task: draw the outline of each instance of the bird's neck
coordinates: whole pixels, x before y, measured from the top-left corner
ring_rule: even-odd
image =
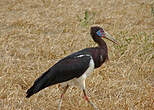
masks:
[[[100,37],[99,37],[96,35],[92,33],[91,34],[91,35],[95,43],[97,43],[99,48],[101,48],[107,51],[107,46],[104,40]]]
[[[103,48],[107,48],[107,46],[104,40],[101,39],[99,42],[97,42],[99,46],[99,47]]]
[[[98,45],[99,47],[107,50],[107,46],[104,40],[100,38],[98,38],[94,40]]]
[[[98,48],[98,50],[95,55],[97,56],[97,58],[94,58],[96,61],[95,61],[95,68],[100,67],[104,62],[108,60],[108,49],[107,49],[107,46],[104,40],[101,39],[97,41],[95,41],[98,44],[98,47],[95,47]],[[97,54],[97,55],[96,54]],[[98,58],[98,59],[97,59]]]

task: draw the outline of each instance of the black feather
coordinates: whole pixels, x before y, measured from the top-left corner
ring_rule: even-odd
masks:
[[[26,97],[28,98],[34,94],[47,87],[55,84],[64,82],[72,79],[76,77],[77,78],[81,76],[87,69],[89,66],[89,64],[91,57],[89,56],[78,57],[80,52],[79,53],[75,55],[71,55],[63,59],[58,62],[47,71],[34,82],[33,86],[29,89],[28,88],[27,95]]]
[[[89,63],[91,59],[91,57],[94,61],[95,68],[97,68],[101,66],[108,58],[108,51],[106,43],[96,34],[97,31],[101,29],[103,30],[102,28],[98,27],[92,27],[91,30],[91,35],[93,39],[99,46],[94,48],[87,48],[72,54],[66,57],[58,62],[47,71],[35,81],[33,85],[27,92],[27,96],[26,97],[28,98],[34,94],[47,87],[55,84],[64,82],[70,80],[74,78],[78,78],[79,77],[88,69],[89,65]]]

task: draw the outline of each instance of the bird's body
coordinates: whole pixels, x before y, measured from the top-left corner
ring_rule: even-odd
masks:
[[[103,61],[104,63],[107,58],[108,60],[108,54],[106,54],[106,51],[108,51],[100,48],[101,47],[96,47],[94,48],[87,48],[80,51],[74,53],[60,60],[41,76],[36,80],[33,87],[36,87],[28,90],[30,91],[26,92],[30,94],[26,97],[28,97],[41,90],[46,87],[56,84],[61,83],[62,86],[69,85],[81,86],[82,87],[84,85],[78,83],[82,83],[84,84],[86,77],[90,75],[94,69],[95,68],[97,68],[102,65]],[[39,83],[39,86],[35,86],[38,85]],[[74,80],[71,80],[72,79]],[[84,87],[85,89],[85,86]]]
[[[108,58],[108,52],[106,43],[101,39],[100,35],[101,33],[103,37],[103,29],[99,27],[92,27],[91,30],[91,35],[93,39],[97,44],[98,42],[98,47],[87,48],[74,53],[64,58],[59,61],[54,65],[47,71],[40,76],[34,83],[32,87],[27,91],[27,98],[38,92],[43,89],[49,86],[60,83],[62,86],[66,87],[65,93],[68,87],[74,85],[80,87],[83,91],[87,101],[95,108],[97,108],[92,104],[94,103],[90,102],[86,95],[85,90],[85,81],[87,77],[88,76],[93,72],[94,68],[97,68],[101,66]],[[59,105],[61,105],[63,95],[62,93],[61,100],[61,101]],[[60,110],[60,106],[59,109]]]

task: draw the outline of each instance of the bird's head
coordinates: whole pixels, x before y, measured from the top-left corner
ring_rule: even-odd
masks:
[[[91,27],[91,34],[94,40],[98,39],[99,38],[105,38],[113,42],[114,43],[118,44],[118,43],[109,33],[105,32],[103,28],[96,26],[95,27]]]

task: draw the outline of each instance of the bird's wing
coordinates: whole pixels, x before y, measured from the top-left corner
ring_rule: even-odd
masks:
[[[74,57],[69,57],[65,59],[62,60],[55,65],[55,68],[57,68],[56,77],[57,82],[59,83],[70,80],[71,79],[80,77],[84,72],[88,69],[90,61],[93,58],[88,55],[79,55]]]
[[[47,71],[43,74],[35,81],[33,86],[27,91],[27,97],[29,97],[35,93],[36,93],[43,89],[44,88],[49,87],[47,86],[53,85],[55,84],[64,82],[70,80],[74,78],[78,78],[79,77],[88,69],[90,61],[93,58],[89,55],[72,55],[74,56],[69,56],[63,59],[58,62]]]

